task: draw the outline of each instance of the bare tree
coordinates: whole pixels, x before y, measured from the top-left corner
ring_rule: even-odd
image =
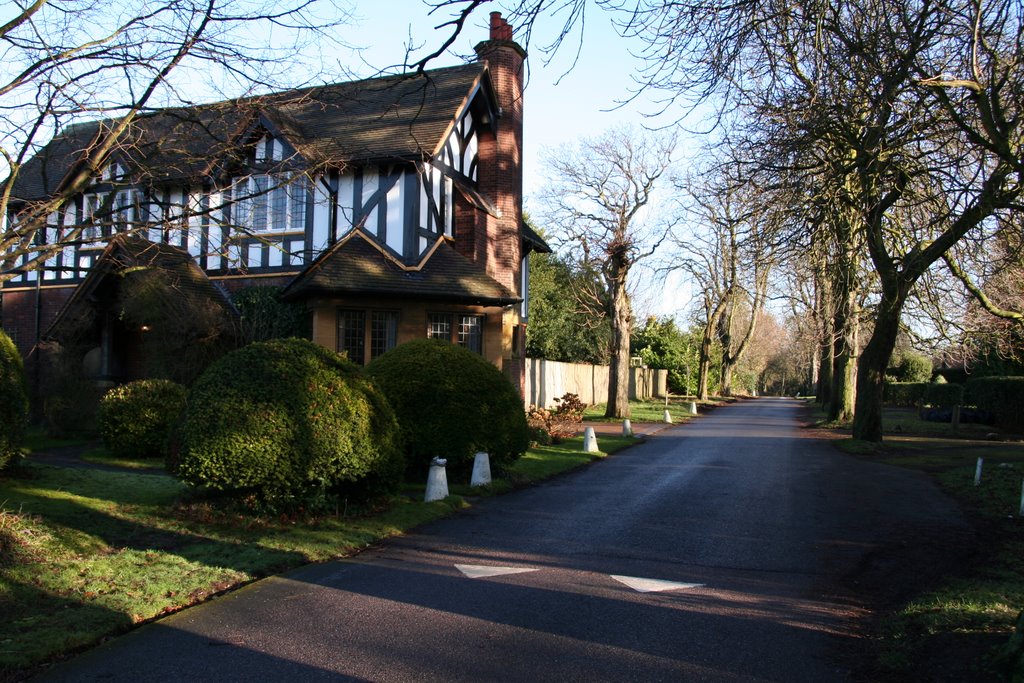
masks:
[[[665,217],[652,211],[659,183],[671,167],[675,138],[619,128],[551,154],[545,159],[550,180],[542,196],[542,222],[561,244],[569,257],[579,262],[581,266],[601,273],[608,291],[606,313],[611,320],[612,340],[609,392],[606,416],[624,418],[630,415],[628,402],[630,337],[633,323],[630,299],[630,273],[635,265],[652,255],[664,239],[668,228]]]
[[[249,95],[320,80],[321,71],[301,62],[305,48],[314,43],[324,47],[340,45],[335,29],[349,18],[332,0],[235,1],[231,0],[124,0],[90,5],[72,0],[16,0],[5,10],[0,32],[0,168],[0,214],[5,220],[0,237],[0,283],[25,270],[43,267],[49,257],[66,246],[101,239],[87,231],[99,221],[125,226],[122,186],[138,185],[142,177],[123,178],[109,170],[114,156],[139,160],[154,151],[140,149],[147,114],[174,104],[183,117],[195,98],[221,94],[229,88],[233,95]],[[93,210],[96,221],[88,226],[62,225],[44,240],[40,236],[67,203],[99,179],[113,188]],[[183,122],[192,132],[227,142],[226,132],[215,127],[227,117],[205,117]],[[63,139],[62,160],[51,160],[62,171],[51,177],[36,154],[53,138]],[[167,130],[151,143],[176,144],[175,131]],[[231,116],[235,126],[247,116],[236,110]],[[39,191],[19,197],[26,186]],[[148,169],[165,175],[169,169]],[[58,162],[75,159],[69,167]],[[205,150],[208,160],[217,151]]]

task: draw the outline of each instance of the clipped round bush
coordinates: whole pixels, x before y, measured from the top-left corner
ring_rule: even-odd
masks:
[[[225,355],[200,375],[188,394],[186,414],[180,430],[180,452],[175,455],[177,476],[189,484],[255,497],[261,502],[276,508],[293,502],[300,505],[336,491],[378,492],[398,486],[403,466],[396,419],[385,398],[355,364],[309,341],[293,338],[254,343]]]
[[[893,381],[910,383],[929,382],[933,373],[933,363],[928,357],[912,351],[904,351],[894,354],[891,365],[886,371]]]
[[[98,425],[105,447],[118,457],[163,457],[166,452],[166,444],[185,404],[186,390],[184,386],[164,378],[135,381],[113,388],[104,395],[100,403],[98,415]]]
[[[22,358],[14,343],[6,333],[0,330],[0,469],[6,467],[19,452],[28,420],[29,406]]]
[[[523,402],[517,390],[495,366],[464,348],[436,340],[423,339],[401,344],[372,362],[367,369],[395,410],[401,427],[411,474],[418,476],[426,471],[432,457],[447,458],[449,468],[461,471],[471,469],[474,452],[487,451],[493,463],[508,463],[519,457],[529,447],[529,434]]]

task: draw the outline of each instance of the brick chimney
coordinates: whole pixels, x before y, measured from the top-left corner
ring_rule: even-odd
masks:
[[[474,249],[477,262],[482,262],[491,276],[517,294],[522,295],[520,274],[522,257],[521,238],[522,205],[523,95],[524,72],[526,52],[513,38],[513,29],[499,12],[491,12],[489,40],[479,43],[475,49],[479,59],[487,63],[500,110],[495,137],[481,136],[478,184],[481,193],[495,203],[502,216],[478,216]]]

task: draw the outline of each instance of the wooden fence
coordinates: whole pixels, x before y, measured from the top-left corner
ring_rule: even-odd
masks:
[[[575,393],[587,405],[607,402],[609,370],[608,366],[600,366],[559,362],[542,359],[526,359],[526,378],[524,401],[527,406],[553,407],[555,399],[567,393]],[[664,398],[667,390],[667,369],[630,368],[630,399]]]

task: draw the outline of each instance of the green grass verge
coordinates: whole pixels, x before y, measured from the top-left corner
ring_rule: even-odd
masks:
[[[661,423],[664,419],[664,412],[666,408],[664,400],[656,400],[640,401],[634,400],[630,401],[631,421],[635,423],[652,422]],[[684,422],[693,417],[688,408],[689,399],[674,398],[669,401],[668,409],[674,423]],[[588,406],[584,413],[584,421],[604,422],[610,419],[603,417],[606,409],[606,402]],[[621,421],[612,418],[611,421]]]
[[[637,442],[633,439],[601,437],[602,454],[582,453],[582,439],[578,437],[556,445],[533,448],[484,491],[455,485],[448,500],[423,504],[423,486],[413,486],[402,495],[376,502],[373,509],[341,510],[335,515],[306,520],[263,518],[225,512],[189,496],[184,485],[162,473],[61,468],[29,463],[0,477],[0,614],[0,679],[14,678],[53,658],[89,646],[138,624],[199,602],[215,594],[303,564],[349,555],[371,544],[449,514],[468,504],[460,494],[488,495],[556,475]],[[108,464],[127,464],[94,452],[90,456]],[[133,461],[151,466],[152,460]]]
[[[951,576],[939,586],[921,594],[884,617],[879,629],[880,665],[894,680],[921,670],[938,651],[945,657],[964,657],[961,674],[968,679],[1000,680],[1004,674],[996,658],[1009,639],[1024,601],[1024,521],[1019,515],[1024,467],[1024,444],[937,436],[915,417],[890,420],[887,410],[885,426],[901,425],[896,433],[887,432],[882,446],[848,439],[835,442],[841,450],[880,462],[922,470],[929,473],[946,493],[958,501],[979,532],[979,553],[962,576]],[[974,486],[975,465],[980,456],[985,462],[980,486]]]

